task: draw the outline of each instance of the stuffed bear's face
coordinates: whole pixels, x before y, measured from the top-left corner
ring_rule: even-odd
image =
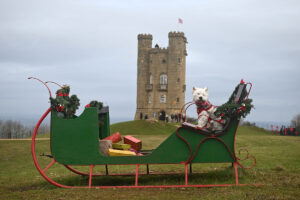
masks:
[[[206,102],[208,99],[208,88],[197,88],[193,87],[193,100],[196,102]]]

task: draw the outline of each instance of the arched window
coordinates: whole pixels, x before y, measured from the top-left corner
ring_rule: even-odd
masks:
[[[148,84],[152,84],[152,74],[150,74],[149,81],[150,83]]]
[[[160,77],[160,84],[165,85],[167,84],[167,75],[165,74],[161,74]]]

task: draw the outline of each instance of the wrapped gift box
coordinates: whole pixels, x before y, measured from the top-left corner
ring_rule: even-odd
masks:
[[[137,154],[133,152],[132,151],[124,150],[123,150],[109,149],[108,152],[109,156],[134,156]]]
[[[124,136],[124,144],[130,144],[132,149],[133,149],[137,152],[139,152],[142,148],[142,141],[133,137],[134,136],[128,135],[126,136]]]

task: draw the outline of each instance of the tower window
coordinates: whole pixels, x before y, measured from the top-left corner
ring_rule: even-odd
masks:
[[[180,83],[180,78],[178,78],[177,81],[177,83]]]
[[[176,100],[178,104],[180,101],[180,99],[178,98]]]
[[[178,63],[181,63],[181,58],[178,58]]]
[[[161,95],[160,100],[161,103],[166,103],[166,95]]]
[[[149,80],[149,84],[153,84],[152,81],[152,74],[150,74]]]
[[[150,94],[148,97],[148,103],[151,104],[152,102],[152,98]]]
[[[167,84],[167,75],[165,74],[161,74],[160,77],[160,84],[165,85]]]
[[[166,64],[166,60],[164,58],[162,61],[163,64]]]

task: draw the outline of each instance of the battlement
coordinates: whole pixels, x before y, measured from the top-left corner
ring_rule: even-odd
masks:
[[[187,41],[186,37],[185,37],[183,32],[179,32],[173,31],[175,32],[169,32],[168,37],[171,38],[183,38],[184,42],[187,43]]]
[[[148,39],[152,40],[153,38],[151,34],[139,34],[138,36],[138,40],[143,39]]]
[[[185,39],[184,33],[182,32],[178,32],[174,31],[176,32],[169,32],[168,37],[184,37]]]

